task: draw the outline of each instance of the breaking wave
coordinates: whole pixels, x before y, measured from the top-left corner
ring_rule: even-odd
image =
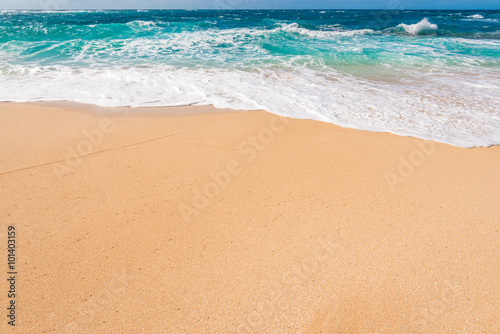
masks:
[[[410,25],[402,23],[397,26],[398,28],[402,28],[407,33],[413,35],[426,35],[434,33],[438,28],[439,27],[435,24],[431,23],[426,17],[419,22],[415,24],[410,24]]]

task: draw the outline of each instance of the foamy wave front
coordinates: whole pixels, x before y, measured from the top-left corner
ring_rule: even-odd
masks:
[[[374,33],[374,30],[370,29],[349,30],[336,28],[336,30],[312,30],[300,27],[299,27],[298,23],[293,23],[289,24],[282,24],[282,27],[277,29],[287,32],[296,33],[306,36],[316,38],[341,37],[350,37],[358,35],[364,35]]]
[[[0,101],[42,101],[69,100],[106,106],[167,106],[196,104],[203,105],[211,104],[217,107],[252,110],[264,109],[277,114],[297,118],[315,119],[353,128],[414,136],[466,147],[500,144],[500,115],[498,109],[500,102],[500,79],[493,73],[479,76],[472,73],[453,73],[421,74],[415,73],[408,83],[390,83],[357,78],[334,71],[320,72],[301,67],[291,71],[261,68],[253,71],[194,69],[178,69],[166,66],[140,67],[127,67],[103,69],[82,68],[77,70],[60,65],[34,68],[16,68],[11,71],[9,81],[0,75]]]
[[[126,25],[131,28],[137,30],[145,29],[146,30],[150,30],[156,27],[157,27],[156,23],[152,21],[135,20],[135,21],[128,22]]]
[[[417,35],[433,32],[438,29],[438,25],[431,23],[426,17],[419,22],[415,24],[410,24],[410,25],[402,23],[398,25],[399,28],[403,28],[408,34]]]

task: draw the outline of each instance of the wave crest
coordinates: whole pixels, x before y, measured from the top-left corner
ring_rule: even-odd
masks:
[[[350,37],[358,35],[364,35],[374,33],[374,30],[370,29],[350,30],[342,30],[338,28],[335,30],[312,30],[305,28],[300,27],[297,23],[293,23],[289,24],[282,24],[282,27],[277,29],[279,30],[292,33],[296,33],[302,35],[315,38],[342,37]]]
[[[431,23],[426,17],[419,22],[415,24],[411,24],[409,25],[402,23],[396,27],[401,28],[405,30],[408,34],[415,35],[419,35],[428,34],[433,32],[438,29],[438,25]]]
[[[146,21],[140,20],[137,20],[129,22],[126,25],[133,28],[144,28],[148,29],[149,28],[156,27],[156,23],[153,21]]]

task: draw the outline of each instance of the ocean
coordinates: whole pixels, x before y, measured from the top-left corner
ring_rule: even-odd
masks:
[[[217,107],[250,110],[264,109],[279,115],[324,121],[347,127],[419,137],[464,147],[500,145],[500,11],[418,11],[244,10],[26,11],[0,11],[0,101],[53,101],[66,100],[105,106],[149,106],[212,105]]]

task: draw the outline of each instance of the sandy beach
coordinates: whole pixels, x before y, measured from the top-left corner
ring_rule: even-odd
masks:
[[[16,233],[16,332],[21,333],[498,333],[500,329],[500,147],[466,149],[416,138],[342,128],[318,121],[284,118],[263,111],[243,112],[206,107],[130,108],[100,108],[74,104],[0,103],[0,243],[6,246],[8,226],[14,226]],[[0,332],[8,328],[8,270],[4,270],[1,299],[3,313]],[[7,247],[3,247],[4,269],[7,265]]]

